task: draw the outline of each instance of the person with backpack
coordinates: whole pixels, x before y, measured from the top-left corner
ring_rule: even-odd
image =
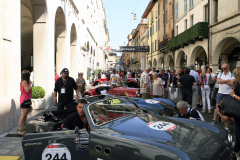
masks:
[[[178,117],[183,118],[191,119],[194,120],[205,121],[203,116],[202,115],[198,110],[192,109],[190,108],[188,103],[184,101],[181,101],[177,103],[177,106],[180,112],[178,116]]]
[[[219,85],[219,89],[217,95],[216,102],[216,106],[220,105],[220,103],[224,97],[230,96],[230,93],[233,87],[234,82],[235,78],[231,72],[229,70],[229,64],[225,63],[222,66],[222,68],[223,72],[218,74],[217,81],[217,82]],[[211,123],[215,124],[216,123],[216,119],[218,114],[216,109],[215,108],[214,117]],[[225,128],[228,132],[229,130],[229,128],[228,127],[227,129],[225,124]]]

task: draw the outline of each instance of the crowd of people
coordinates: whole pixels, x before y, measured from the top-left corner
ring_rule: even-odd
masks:
[[[235,127],[236,141],[234,151],[238,152],[240,148],[240,118],[233,118],[223,115],[221,108],[224,97],[232,97],[240,102],[240,66],[231,72],[229,70],[229,64],[226,63],[222,65],[221,71],[219,68],[214,74],[211,68],[208,68],[204,65],[201,66],[201,70],[196,71],[194,63],[190,67],[186,67],[177,73],[176,73],[175,69],[167,70],[162,69],[157,70],[149,65],[146,66],[144,71],[136,70],[116,71],[115,69],[111,71],[100,71],[98,74],[98,78],[106,78],[110,81],[110,85],[119,85],[127,87],[127,78],[139,78],[140,84],[139,88],[143,99],[155,98],[169,98],[172,100],[176,101],[180,92],[182,96],[182,100],[177,103],[180,112],[179,117],[204,121],[202,114],[206,113],[210,114],[213,106],[215,109],[213,119],[211,123],[215,124],[217,121],[217,116],[225,125],[225,129],[229,132],[229,124],[234,123]],[[73,90],[75,90],[77,96],[75,100],[79,101],[79,95],[85,91],[87,83],[83,77],[83,73],[80,72],[76,81],[71,77],[69,77],[69,69],[64,68],[59,77],[55,77],[55,84],[53,101],[57,104],[57,110],[63,110],[65,105],[68,109],[73,107]],[[24,131],[26,123],[26,118],[30,108],[32,93],[32,82],[30,79],[31,73],[25,70],[22,73],[22,81],[20,85],[21,94],[20,99],[22,114],[19,120],[19,126],[17,130],[18,134],[22,135],[22,131]],[[77,105],[78,114],[74,115],[70,118],[76,119],[77,115],[81,117],[81,125],[85,126],[85,120],[82,109],[86,101],[81,100]],[[202,109],[201,114],[197,109],[197,107]],[[66,125],[67,129],[72,127],[67,127],[67,122]],[[58,96],[58,103],[57,100],[57,94]]]

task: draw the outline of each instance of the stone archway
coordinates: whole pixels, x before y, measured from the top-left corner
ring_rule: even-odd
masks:
[[[215,69],[220,69],[223,63],[232,63],[230,65],[230,71],[231,71],[238,66],[239,66],[239,62],[235,60],[240,59],[240,55],[238,52],[239,49],[237,48],[240,48],[240,43],[238,39],[232,37],[228,37],[228,38],[223,39],[217,46],[213,55],[212,56],[212,64]],[[235,54],[235,55],[232,54],[236,53]],[[234,56],[236,57],[233,57]],[[230,59],[230,62],[229,61]]]
[[[150,65],[152,68],[152,62],[153,61],[149,60],[148,65]]]
[[[174,63],[173,58],[171,54],[169,54],[166,58],[165,66],[164,64],[165,69],[173,69],[174,67]]]
[[[154,58],[153,65],[152,67],[156,68],[157,66],[157,60],[155,59]]]
[[[195,69],[197,70],[201,70],[200,69],[202,65],[207,65],[208,61],[207,63],[207,54],[205,50],[202,46],[198,46],[194,48],[191,55],[190,56],[190,65],[193,64],[195,65]]]
[[[158,60],[158,69],[160,69],[164,68],[164,61],[163,57],[160,57]]]
[[[66,54],[66,26],[65,15],[62,8],[60,7],[59,7],[56,12],[55,21],[55,41],[56,39],[55,48],[55,61],[56,69],[57,73],[60,73],[63,68],[67,68],[69,65],[70,60],[69,60],[67,55]]]
[[[176,71],[177,71],[186,66],[187,66],[187,56],[184,51],[180,50],[182,51],[179,51],[175,58],[175,65]]]
[[[70,69],[70,76],[74,78],[75,80],[78,76],[78,71],[79,67],[78,67],[79,65],[78,60],[79,58],[77,57],[79,57],[77,53],[77,46],[76,48],[77,42],[77,36],[75,24],[72,24],[71,31],[70,43],[71,61],[70,66],[71,64]]]

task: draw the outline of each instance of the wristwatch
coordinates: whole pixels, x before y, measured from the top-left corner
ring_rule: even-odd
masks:
[[[235,96],[236,96],[234,93],[233,97],[235,100]]]

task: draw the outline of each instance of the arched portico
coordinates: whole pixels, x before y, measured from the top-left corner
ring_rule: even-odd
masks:
[[[222,64],[225,63],[229,63],[230,65],[230,71],[231,71],[235,68],[240,66],[240,47],[240,43],[238,39],[233,37],[228,37],[224,39],[217,45],[217,46],[215,50],[213,55],[212,56],[212,64],[218,68],[215,69],[220,69]]]
[[[77,53],[77,36],[75,24],[72,24],[71,31],[70,43],[71,59],[70,66],[71,64],[70,72],[70,76],[74,78],[75,80],[78,76],[78,72],[79,66],[78,68],[79,64],[79,57]]]
[[[55,61],[56,69],[57,73],[60,73],[63,68],[67,68],[68,67],[68,63],[66,65],[66,62],[68,62],[67,54],[66,47],[66,26],[65,15],[61,7],[59,7],[56,12],[55,21],[55,38],[56,42],[55,51],[56,55],[55,56]],[[64,57],[66,58],[63,58]]]
[[[191,55],[190,56],[190,65],[193,64],[195,65],[195,69],[198,70],[200,70],[200,67],[203,65],[207,65],[207,59],[208,59],[206,51],[202,46],[196,46],[193,50]]]
[[[174,67],[174,63],[173,59],[172,54],[168,54],[170,55],[167,55],[166,60],[164,67],[166,69],[173,69]]]
[[[187,66],[187,56],[183,50],[181,50],[176,54],[175,59],[175,67],[176,71],[178,71],[182,68],[186,66]]]
[[[156,70],[157,64],[157,60],[155,59],[154,59],[152,68],[153,66]]]
[[[164,58],[162,57],[161,56],[158,60],[158,69],[162,69],[164,66]]]

